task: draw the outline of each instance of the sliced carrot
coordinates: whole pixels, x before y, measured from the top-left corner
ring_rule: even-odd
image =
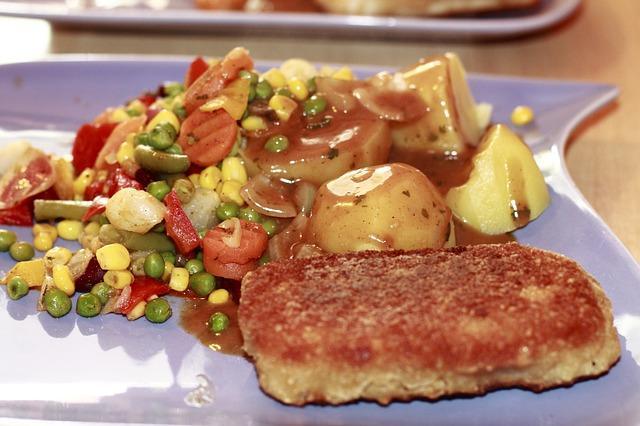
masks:
[[[240,281],[250,271],[257,269],[258,266],[257,261],[252,261],[244,264],[230,263],[223,263],[213,259],[205,259],[204,262],[205,268],[208,272],[216,276]]]
[[[181,127],[178,143],[189,158],[191,162],[204,167],[215,164],[221,161],[229,154],[236,140],[238,128],[235,120],[224,110],[219,110],[211,112],[205,112],[197,110],[186,118]]]
[[[268,237],[266,232],[263,227],[259,224],[243,220],[239,220],[241,227],[240,243],[239,247],[229,247],[223,239],[230,236],[234,233],[232,229],[225,229],[219,226],[207,232],[203,241],[204,257],[206,259],[215,260],[222,263],[229,263],[244,264],[257,259],[261,256],[266,249],[268,244]]]

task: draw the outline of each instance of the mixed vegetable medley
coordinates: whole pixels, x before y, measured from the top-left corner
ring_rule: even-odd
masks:
[[[194,59],[181,82],[169,82],[118,107],[109,108],[77,130],[70,159],[49,155],[21,141],[0,148],[0,224],[32,226],[33,242],[18,241],[15,232],[0,229],[0,250],[18,261],[2,280],[11,299],[21,299],[32,288],[39,288],[38,309],[60,318],[71,311],[73,294],[78,293],[74,310],[86,318],[110,312],[162,324],[172,315],[167,294],[206,299],[214,306],[231,302],[230,289],[247,274],[268,261],[358,250],[412,249],[456,245],[456,221],[481,233],[497,235],[512,231],[538,217],[550,202],[545,182],[526,144],[504,125],[490,125],[491,106],[474,103],[459,59],[453,53],[425,59],[403,72],[380,74],[358,81],[348,67],[317,69],[305,60],[293,59],[259,74],[246,50],[238,47],[219,60]],[[213,333],[221,333],[229,326],[229,316],[215,311],[207,323]],[[74,252],[56,244],[59,239],[79,242],[82,248]],[[532,111],[522,110],[516,116],[523,124],[533,119]]]

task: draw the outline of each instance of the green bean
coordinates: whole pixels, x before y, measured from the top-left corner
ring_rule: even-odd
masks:
[[[165,251],[175,252],[175,246],[168,236],[162,233],[156,232],[150,232],[146,234],[140,234],[128,231],[119,230],[112,225],[104,225],[100,228],[99,235],[100,241],[105,244],[118,243],[122,244],[128,249],[132,251],[146,251],[150,250]]]
[[[17,237],[15,232],[2,229],[0,232],[0,252],[4,252],[9,251],[11,245],[16,242]]]
[[[29,285],[25,280],[18,276],[14,276],[7,284],[7,290],[9,297],[13,300],[17,300],[25,296],[29,291]]]
[[[185,172],[190,167],[190,162],[187,156],[182,154],[173,154],[161,151],[157,151],[150,147],[145,145],[138,145],[134,151],[134,159],[141,167],[147,170],[160,173],[169,173],[169,174]]]
[[[67,314],[71,309],[72,302],[70,298],[61,290],[57,288],[52,288],[47,290],[45,294],[43,299],[45,308],[50,315],[56,318],[62,317]]]
[[[34,249],[32,245],[23,241],[19,241],[12,244],[9,249],[10,255],[14,260],[19,261],[26,261],[31,259],[34,257],[35,253]]]
[[[100,312],[102,308],[102,303],[100,299],[97,295],[90,293],[86,293],[79,296],[76,303],[76,311],[80,316],[85,317],[93,317],[97,316]]]
[[[164,323],[172,315],[172,311],[170,306],[166,299],[162,298],[157,298],[148,302],[145,307],[145,316],[150,322],[155,323]]]
[[[85,213],[92,203],[91,201],[56,200],[35,200],[34,205],[34,214],[35,220],[39,222],[57,219],[81,220]]]

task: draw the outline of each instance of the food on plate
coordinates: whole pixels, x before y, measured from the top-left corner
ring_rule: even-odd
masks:
[[[387,165],[369,167],[352,171],[324,184],[317,192],[308,227],[309,239],[326,252],[337,253],[366,250],[411,249],[431,247],[436,248],[442,247],[448,240],[453,228],[451,224],[451,212],[439,192],[424,174],[412,167],[404,164],[396,163]],[[333,232],[323,232],[331,228]]]
[[[361,399],[375,400],[382,404],[419,397],[434,399],[449,395],[478,395],[500,387],[520,387],[539,391],[605,373],[621,355],[609,301],[596,281],[574,262],[560,255],[514,243],[410,251],[361,252],[275,262],[248,274],[242,282],[242,294],[238,315],[246,352],[253,358],[262,389],[277,400],[294,405],[317,403],[339,404]]]
[[[447,204],[458,218],[475,229],[487,234],[498,234],[509,232],[538,217],[548,206],[550,199],[543,175],[538,167],[528,146],[522,142],[520,138],[507,127],[503,125],[495,125],[487,131],[473,159],[473,168],[466,183],[458,187],[451,188],[446,195]]]
[[[284,0],[195,0],[196,6],[203,9],[218,10],[239,10],[267,12],[272,11],[324,12],[342,14],[375,15],[428,16],[442,16],[467,14],[491,11],[499,11],[533,7],[539,4],[541,0],[402,0],[398,1],[384,0],[302,0],[298,1]]]
[[[545,209],[548,198],[546,187],[529,151],[516,135],[500,127],[489,127],[491,108],[473,100],[460,59],[454,54],[436,55],[398,72],[383,72],[360,80],[348,67],[319,67],[298,58],[285,61],[281,66],[257,71],[247,49],[235,48],[219,59],[196,58],[187,68],[183,80],[162,83],[157,90],[140,95],[121,105],[109,107],[76,132],[70,159],[47,154],[22,141],[0,148],[0,224],[32,226],[33,243],[18,240],[12,231],[0,232],[0,248],[18,261],[1,282],[13,281],[13,289],[40,287],[37,308],[62,317],[77,293],[94,294],[76,300],[75,312],[85,317],[116,312],[132,320],[144,317],[156,324],[167,320],[173,313],[162,297],[170,293],[209,301],[234,322],[238,283],[246,274],[271,261],[362,250],[439,248],[456,244],[456,231],[468,227],[487,233],[507,232],[525,225]],[[82,249],[73,252],[58,245],[59,240],[78,241]]]

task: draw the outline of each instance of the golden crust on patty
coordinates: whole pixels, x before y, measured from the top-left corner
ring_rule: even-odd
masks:
[[[265,392],[284,403],[299,405],[311,402],[338,404],[359,399],[375,400],[381,403],[418,397],[433,399],[452,394],[481,394],[494,388],[518,386],[536,390],[573,383],[578,379],[603,374],[619,358],[620,348],[613,322],[610,303],[595,280],[575,263],[563,256],[513,243],[498,245],[488,245],[412,251],[363,252],[275,262],[248,274],[243,281],[239,317],[245,351],[254,359],[261,386]]]
[[[440,16],[506,10],[536,6],[540,0],[314,0],[330,13],[345,14],[375,15]]]

